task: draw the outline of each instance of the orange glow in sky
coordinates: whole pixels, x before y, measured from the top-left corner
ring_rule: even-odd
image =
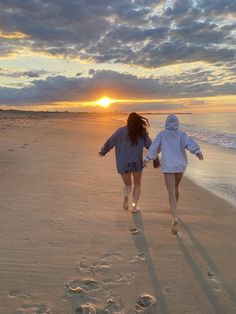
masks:
[[[103,97],[97,101],[96,100],[96,104],[97,104],[105,108],[109,107],[111,105],[112,101],[109,97]]]

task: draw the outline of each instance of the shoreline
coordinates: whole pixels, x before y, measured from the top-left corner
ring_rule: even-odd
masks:
[[[110,313],[118,312],[130,314],[136,314],[138,309],[143,313],[154,314],[160,311],[164,313],[236,313],[236,277],[235,273],[236,245],[233,240],[236,234],[235,228],[236,214],[235,207],[185,178],[180,187],[181,196],[179,206],[180,223],[178,236],[173,236],[170,231],[171,219],[168,208],[167,196],[162,175],[150,166],[144,170],[140,205],[141,213],[133,215],[121,209],[122,205],[122,187],[121,180],[115,169],[114,151],[110,153],[104,158],[98,158],[97,153],[105,140],[122,122],[107,116],[102,118],[54,119],[28,119],[26,124],[22,119],[5,121],[7,125],[1,136],[0,188],[1,198],[0,243],[1,257],[0,308],[2,313],[35,313],[77,314],[86,311],[95,311],[103,314],[105,309]],[[131,234],[132,228],[136,228],[139,233]]]
[[[185,178],[190,181],[191,181],[191,184],[193,184],[209,193],[227,203],[231,206],[235,208],[236,211],[236,205],[233,199],[228,198],[222,194],[221,195],[218,191],[216,192],[215,192],[211,189],[204,186],[197,182],[191,175],[185,174]]]

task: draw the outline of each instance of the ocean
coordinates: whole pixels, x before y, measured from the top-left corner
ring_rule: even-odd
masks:
[[[194,114],[178,115],[180,122],[180,129],[184,131],[190,136],[196,140],[201,147],[204,157],[204,161],[200,161],[195,156],[190,153],[188,155],[189,164],[185,175],[202,187],[221,197],[235,205],[236,205],[236,113],[218,113],[216,114]],[[153,115],[147,116],[151,124],[150,133],[151,138],[154,139],[157,133],[164,128],[164,126],[166,115]]]

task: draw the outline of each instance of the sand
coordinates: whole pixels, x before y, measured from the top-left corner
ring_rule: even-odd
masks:
[[[116,116],[31,114],[25,115],[1,112],[0,173],[1,218],[0,225],[0,314],[53,313],[58,314],[101,313],[177,313],[181,314],[214,313],[236,313],[236,274],[235,270],[236,254],[236,208],[230,204],[197,186],[185,178],[181,186],[181,196],[178,213],[181,220],[178,235],[174,236],[170,233],[171,220],[168,208],[167,197],[160,171],[150,166],[144,170],[140,213],[132,214],[122,209],[122,189],[121,180],[116,171],[113,152],[101,159],[97,155],[100,147],[108,136],[123,123]]]

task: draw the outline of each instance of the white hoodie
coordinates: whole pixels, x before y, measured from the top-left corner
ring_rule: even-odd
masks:
[[[196,155],[200,153],[200,148],[198,144],[190,137],[184,132],[179,130],[179,121],[176,115],[172,114],[167,117],[165,125],[165,130],[161,131],[156,137],[152,144],[148,150],[144,160],[148,162],[149,161],[155,159],[158,153],[162,152],[162,172],[167,173],[182,173],[186,170],[187,164],[187,160],[186,149],[192,153]]]

